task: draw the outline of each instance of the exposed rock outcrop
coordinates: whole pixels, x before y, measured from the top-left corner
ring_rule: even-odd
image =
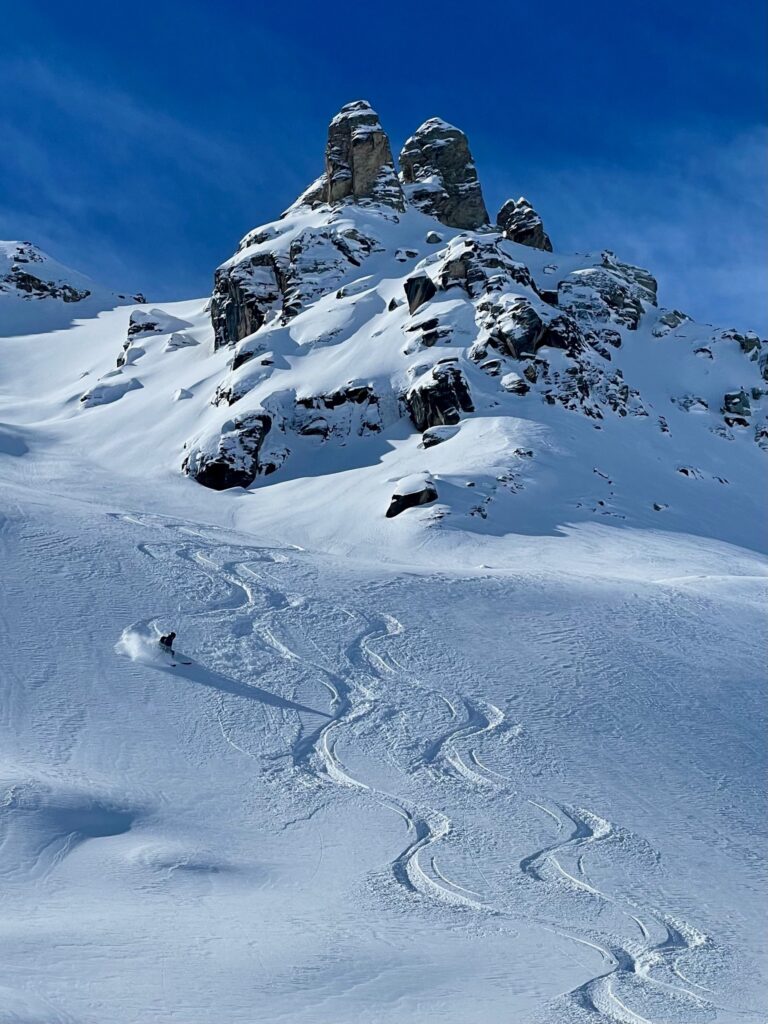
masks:
[[[424,123],[405,143],[400,155],[401,178],[406,196],[410,202],[423,212],[434,217],[447,226],[463,229],[476,229],[488,223],[488,216],[476,170],[465,134],[458,129],[439,118],[433,118]]]
[[[555,311],[542,303],[535,304],[531,298],[506,292],[483,303],[480,310],[488,332],[487,336],[478,341],[471,351],[471,357],[476,361],[483,359],[490,348],[516,359],[531,358],[540,348],[549,347],[561,349],[573,356],[585,348],[584,335],[578,324],[567,314]]]
[[[657,282],[647,270],[619,262],[611,252],[604,252],[601,267],[592,267],[574,271],[558,284],[558,305],[572,314],[575,318],[583,321],[612,322],[632,330],[636,330],[644,311],[644,303],[654,307],[656,303]]]
[[[439,265],[439,283],[441,288],[446,289],[455,286],[462,286],[474,300],[488,293],[499,292],[515,283],[536,291],[536,286],[527,267],[502,251],[495,238],[478,239],[459,236],[451,240]]]
[[[751,406],[749,397],[743,388],[737,391],[724,394],[722,410],[724,414],[725,422],[730,426],[736,425],[741,426],[747,426],[749,417],[751,416]]]
[[[301,435],[313,435],[326,438],[334,434],[343,437],[381,432],[382,426],[382,415],[380,407],[380,397],[372,384],[351,382],[343,387],[322,395],[297,398],[294,428]]]
[[[88,288],[76,286],[70,282],[60,279],[50,279],[48,275],[57,265],[33,245],[27,242],[2,243],[3,248],[0,252],[0,292],[15,291],[25,298],[49,298],[58,299],[66,303],[78,302],[88,297],[92,293]]]
[[[346,273],[362,264],[369,254],[382,250],[378,240],[345,223],[318,228],[309,228],[291,237],[288,245],[269,234],[253,233],[244,239],[261,250],[249,255],[247,245],[216,271],[214,292],[210,303],[215,349],[235,344],[256,331],[273,316],[279,316],[283,322],[287,322],[318,297],[336,289]]]
[[[207,436],[192,443],[188,454],[182,463],[182,470],[202,485],[217,490],[224,490],[235,486],[247,487],[253,482],[259,470],[258,455],[265,438],[271,427],[271,417],[265,413],[254,412],[238,417],[223,424],[220,432]]]
[[[233,344],[254,332],[264,323],[271,311],[282,309],[283,295],[279,280],[279,271],[273,255],[269,253],[258,253],[251,257],[227,264],[217,269],[214,281],[214,290],[211,302],[211,318],[214,331],[214,348]]]
[[[418,310],[422,305],[434,297],[437,291],[436,287],[430,277],[425,273],[421,273],[405,280],[404,287],[409,308],[409,312],[412,314]]]
[[[461,412],[473,412],[474,408],[467,382],[460,368],[453,362],[443,362],[432,367],[409,388],[404,397],[405,403],[412,420],[418,430],[422,431],[434,426],[455,424],[460,421]]]
[[[517,200],[509,199],[503,205],[497,215],[496,222],[505,237],[514,242],[551,252],[552,244],[544,229],[541,217],[523,196]]]

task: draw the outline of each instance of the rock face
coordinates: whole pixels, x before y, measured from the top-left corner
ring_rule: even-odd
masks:
[[[289,242],[260,233],[247,234],[240,245],[238,254],[217,269],[211,307],[215,349],[239,342],[262,327],[268,319],[278,316],[284,324],[294,317],[316,298],[336,288],[351,268],[359,267],[370,254],[381,250],[377,239],[343,223],[321,228],[310,228],[291,235]]]
[[[517,201],[510,199],[505,202],[497,216],[496,223],[506,238],[514,242],[552,252],[552,244],[544,229],[541,217],[524,197],[520,197]]]
[[[400,154],[401,179],[408,200],[423,212],[434,217],[447,226],[463,229],[476,229],[488,223],[488,216],[476,170],[465,134],[440,118],[433,118],[424,123],[406,142]]]
[[[366,199],[385,204],[402,211],[405,207],[404,198],[394,165],[389,141],[379,122],[378,116],[366,101],[358,100],[344,106],[330,123],[325,158],[324,200],[332,205],[350,197],[357,201]]]
[[[430,427],[459,423],[461,412],[473,412],[474,408],[467,382],[460,368],[452,361],[435,365],[406,392],[405,402],[412,420],[418,430],[423,431]]]
[[[217,490],[224,490],[235,486],[246,487],[253,482],[259,470],[258,457],[260,449],[271,426],[271,417],[264,413],[251,413],[224,423],[219,434],[210,436],[190,445],[190,450],[182,465],[182,470],[202,485]]]
[[[233,344],[254,332],[263,324],[270,311],[282,305],[282,293],[278,279],[278,272],[272,255],[259,253],[253,257],[239,262],[233,267],[225,265],[216,271],[211,306],[211,317],[214,330],[214,345],[216,349],[229,344]]]

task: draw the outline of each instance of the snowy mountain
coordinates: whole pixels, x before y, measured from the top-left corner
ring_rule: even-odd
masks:
[[[0,868],[7,897],[0,974],[0,1021],[347,1021],[759,1022],[762,991],[760,870],[765,564],[761,506],[767,445],[768,346],[749,330],[707,326],[661,304],[653,275],[612,253],[561,253],[527,199],[509,199],[491,219],[464,132],[433,117],[404,143],[397,162],[375,111],[357,100],[330,121],[324,171],[280,218],[248,232],[216,274],[211,298],[155,305],[109,292],[24,243],[0,243],[0,541],[6,586],[0,635],[8,650],[0,754]],[[176,661],[161,653],[156,640],[171,627],[179,633]]]

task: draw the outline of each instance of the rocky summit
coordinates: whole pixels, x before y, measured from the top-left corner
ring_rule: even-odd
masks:
[[[264,503],[291,481],[303,480],[303,502],[332,501],[339,467],[354,467],[368,517],[477,530],[479,522],[501,532],[586,517],[625,523],[692,515],[716,532],[737,521],[730,513],[768,446],[766,344],[749,330],[703,326],[685,313],[661,306],[654,274],[606,250],[591,254],[555,253],[541,216],[526,198],[509,199],[491,224],[466,134],[436,116],[426,121],[403,143],[397,169],[389,139],[368,101],[346,104],[329,122],[323,172],[282,216],[245,234],[232,257],[215,271],[213,294],[206,304],[138,305],[128,312],[108,368],[73,397],[80,416],[105,406],[117,431],[122,417],[140,414],[161,378],[174,398],[156,441],[172,470],[209,489],[252,488]],[[32,246],[7,247],[0,294],[72,306],[92,293],[80,278],[53,271]],[[397,480],[428,479],[415,500],[396,490]]]

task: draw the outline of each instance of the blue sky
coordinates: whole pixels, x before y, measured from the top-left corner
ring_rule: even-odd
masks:
[[[407,2],[268,3],[263,0],[140,0],[114,5],[81,0],[4,5],[0,82],[0,237],[30,239],[63,261],[118,289],[143,290],[156,301],[207,294],[214,270],[248,229],[279,214],[321,169],[327,121],[344,102],[365,97],[377,108],[395,149],[425,118],[439,114],[468,133],[492,214],[507,196],[525,194],[538,208],[557,247],[583,251],[607,248],[648,266],[660,279],[662,301],[709,321],[768,330],[766,300],[766,49],[768,9],[762,0],[605,2]]]

